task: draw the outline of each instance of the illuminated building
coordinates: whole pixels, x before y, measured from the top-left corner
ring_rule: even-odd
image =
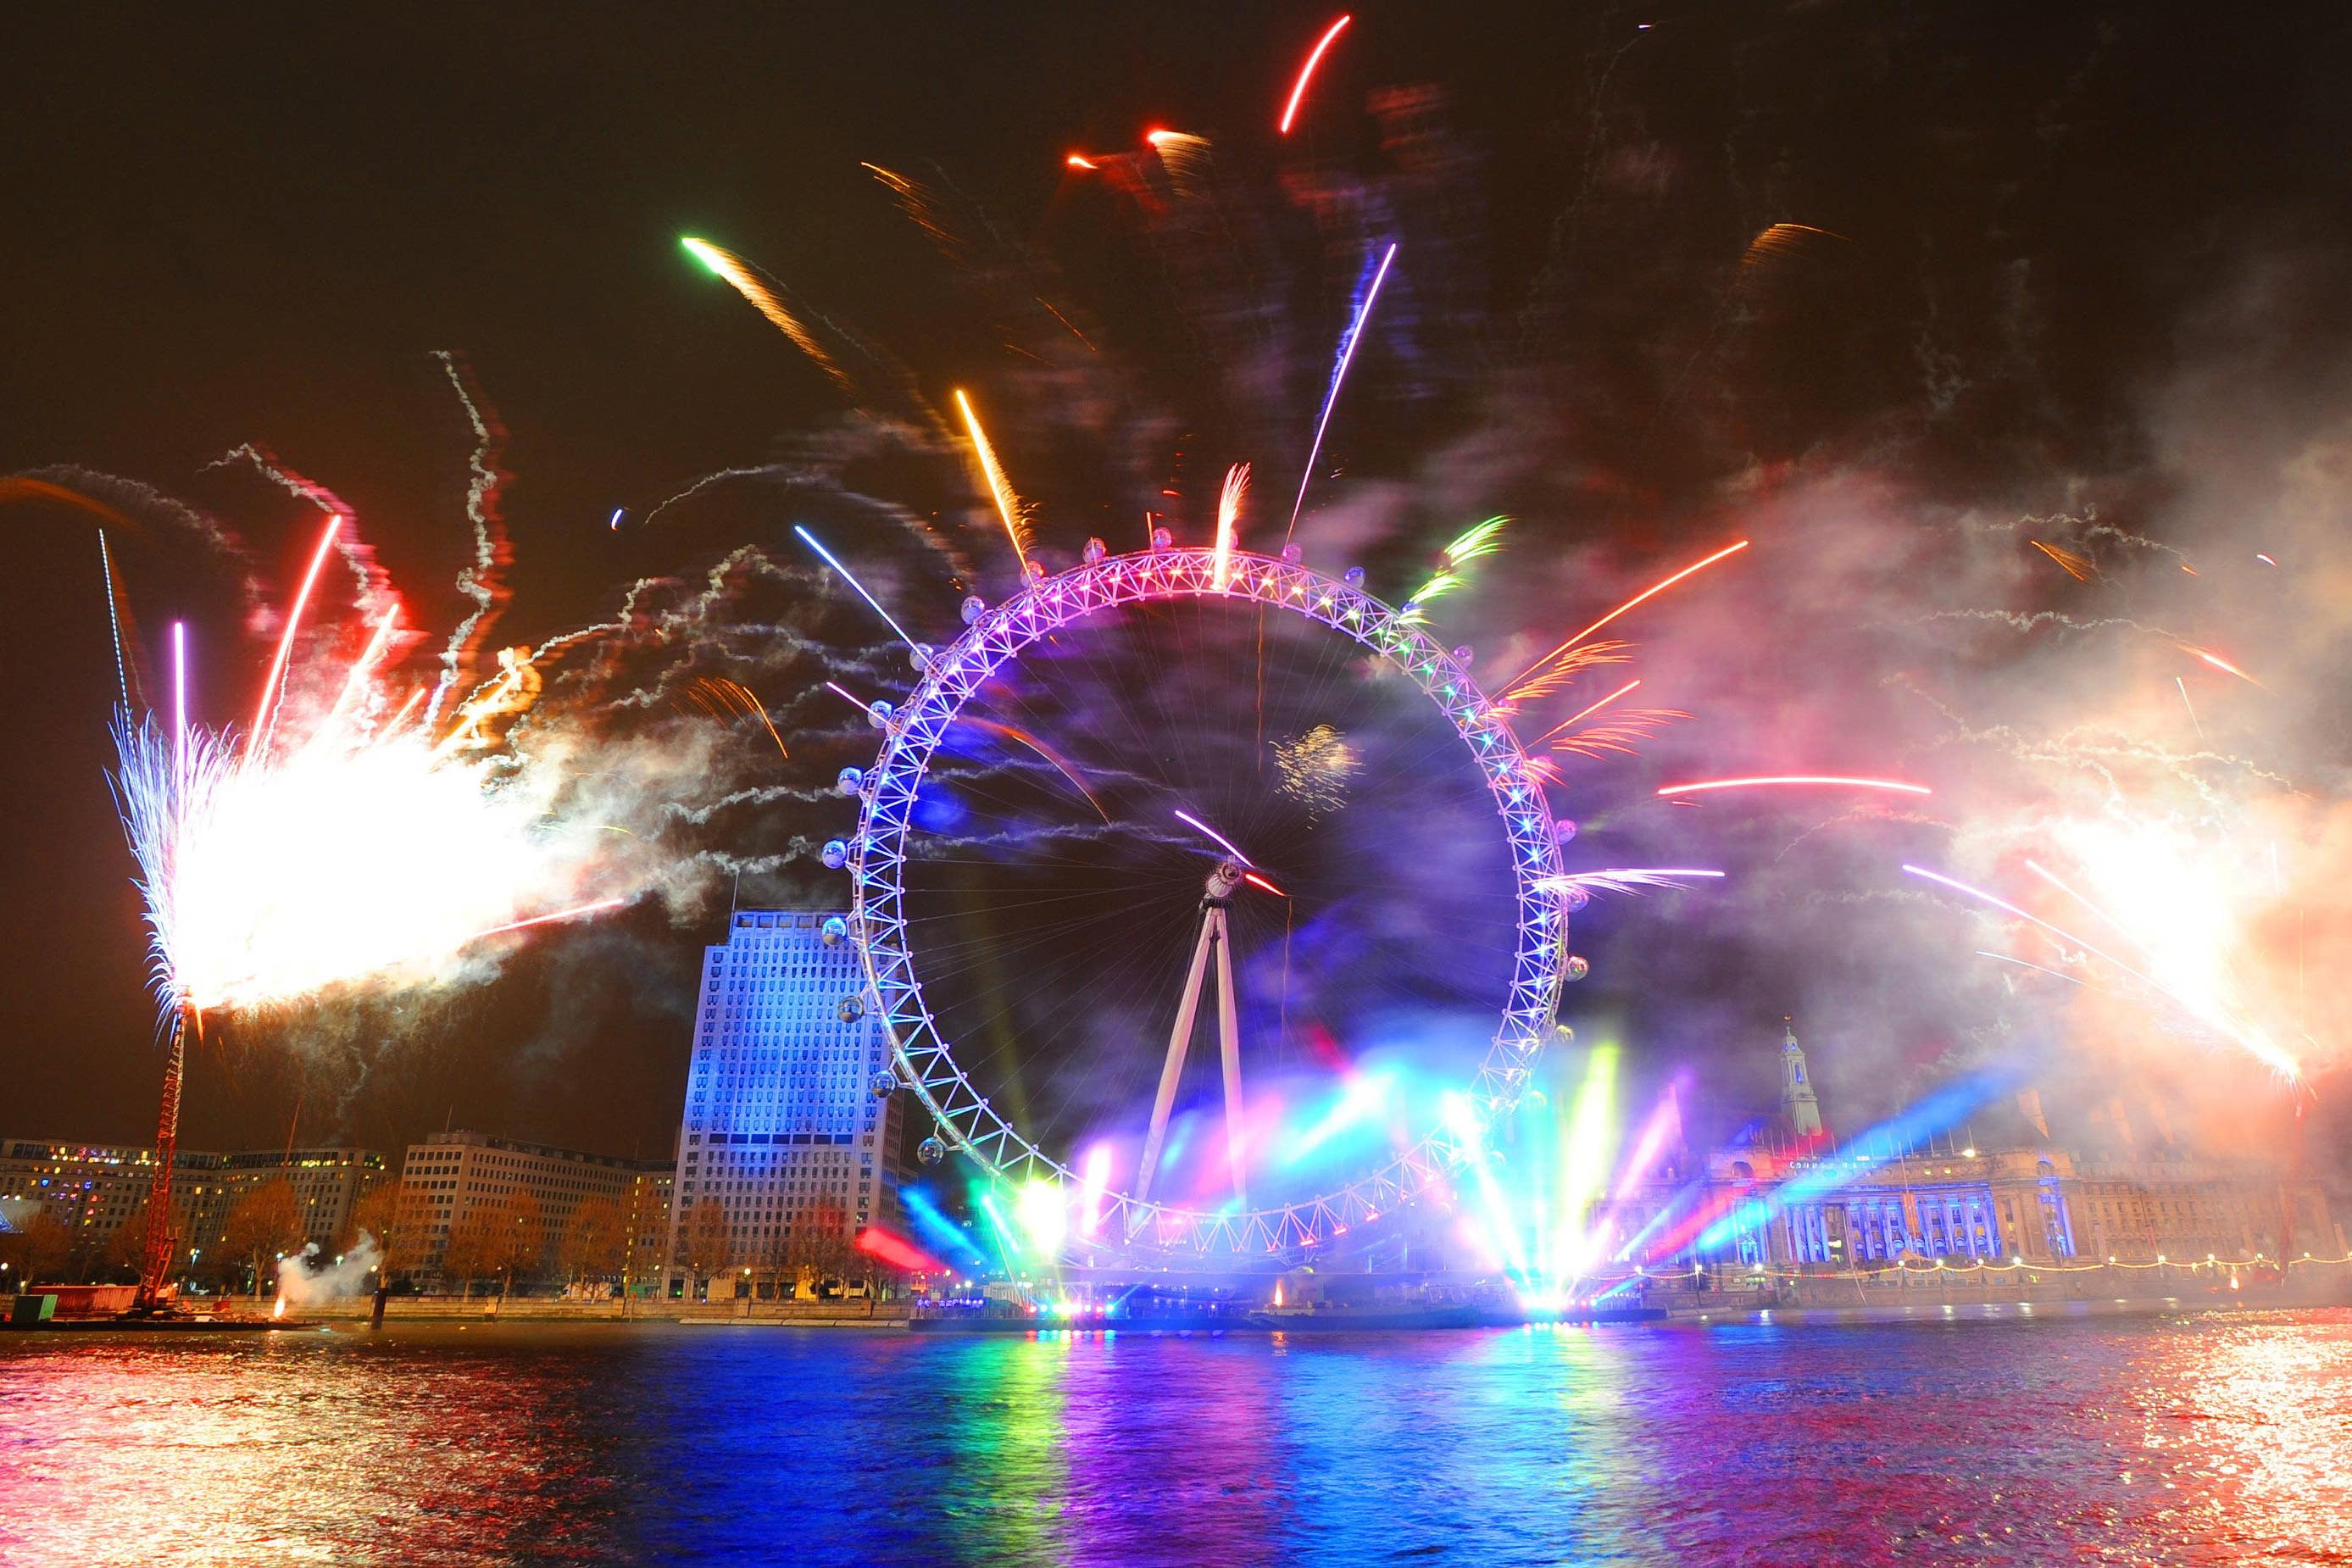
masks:
[[[2210,1155],[2183,1147],[2159,1105],[2129,1106],[2121,1097],[2090,1108],[2057,1138],[2036,1090],[1975,1111],[1960,1130],[1925,1129],[1897,1149],[1880,1144],[1870,1158],[1839,1146],[1824,1128],[1793,1029],[1784,1032],[1780,1116],[1707,1155],[1697,1188],[1651,1184],[1624,1221],[1627,1234],[1645,1225],[1675,1242],[1658,1260],[1675,1267],[1699,1263],[1837,1271],[1916,1266],[2145,1264],[2214,1259],[2277,1261],[2305,1251],[2341,1258],[2348,1248],[2316,1179],[2262,1159]],[[1712,1223],[1675,1227],[1676,1213],[1715,1215]]]
[[[453,1229],[476,1212],[497,1212],[520,1193],[537,1202],[541,1239],[551,1246],[583,1200],[607,1197],[622,1207],[625,1223],[641,1178],[649,1171],[667,1169],[635,1161],[499,1138],[463,1130],[433,1134],[408,1148],[404,1164],[397,1224],[406,1241],[399,1270],[437,1277]]]
[[[887,1039],[866,1001],[866,988],[855,945],[846,939],[845,917],[813,910],[736,910],[726,943],[708,948],[698,1005],[677,1159],[668,1258],[674,1281],[728,1269],[753,1269],[770,1277],[810,1260],[825,1238],[812,1232],[877,1225],[900,1229],[898,1194],[902,1095],[874,1092],[891,1067]],[[697,1210],[724,1216],[719,1235],[697,1237]]]
[[[632,1293],[650,1293],[655,1287],[645,1282],[663,1280],[670,1233],[672,1195],[675,1183],[674,1167],[666,1162],[660,1165],[642,1164],[632,1178],[626,1201],[625,1241],[625,1272]]]
[[[201,1257],[215,1253],[229,1211],[243,1194],[282,1177],[293,1191],[305,1238],[330,1248],[343,1236],[358,1201],[388,1175],[383,1156],[373,1151],[335,1148],[226,1152],[177,1151],[172,1208],[178,1251]],[[101,1249],[118,1229],[142,1213],[154,1174],[155,1150],[152,1146],[81,1144],[58,1140],[0,1139],[0,1198],[35,1204],[74,1233],[78,1250]]]

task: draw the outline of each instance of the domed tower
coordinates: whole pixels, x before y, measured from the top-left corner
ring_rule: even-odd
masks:
[[[1784,1042],[1782,1049],[1783,1079],[1780,1100],[1781,1115],[1797,1139],[1808,1140],[1819,1137],[1823,1130],[1817,1099],[1808,1075],[1805,1057],[1793,1034],[1792,1020],[1784,1019]]]

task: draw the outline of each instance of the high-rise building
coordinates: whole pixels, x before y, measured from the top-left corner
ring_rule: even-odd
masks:
[[[888,1039],[866,1003],[866,985],[843,917],[821,911],[739,910],[732,916],[727,943],[708,948],[698,1005],[667,1251],[674,1280],[749,1269],[768,1277],[826,1262],[865,1226],[898,1228],[903,1094],[874,1092],[890,1068]]]
[[[666,1174],[667,1166],[494,1137],[468,1130],[435,1133],[406,1150],[397,1224],[404,1238],[398,1269],[430,1276],[440,1275],[452,1233],[477,1213],[491,1215],[520,1194],[527,1194],[538,1205],[541,1241],[551,1247],[583,1199],[608,1198],[621,1206],[625,1225],[639,1178],[650,1170]]]

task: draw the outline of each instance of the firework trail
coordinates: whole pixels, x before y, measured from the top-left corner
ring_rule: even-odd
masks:
[[[1571,887],[1584,889],[1632,894],[1645,887],[1682,890],[1686,879],[1722,879],[1727,873],[1717,869],[1664,868],[1614,868],[1541,879],[1534,884],[1539,891],[1559,893]]]
[[[452,353],[437,350],[436,354],[474,433],[475,445],[468,459],[469,475],[466,508],[475,543],[474,561],[457,574],[455,584],[460,594],[472,600],[475,607],[453,630],[443,655],[443,672],[427,701],[427,717],[438,716],[444,700],[459,678],[462,661],[473,652],[499,603],[501,585],[498,573],[505,549],[505,537],[497,509],[497,492],[503,478],[497,466],[497,445],[501,434],[481,410]]]
[[[850,378],[807,328],[748,262],[725,249],[693,237],[682,237],[680,245],[712,272],[726,281],[809,358],[829,375],[844,393],[855,397],[856,389]]]
[[[1756,787],[1813,786],[1852,788],[1927,795],[1932,794],[1930,787],[1900,781],[1835,775],[1769,775],[1723,779],[1679,784],[1658,788],[1656,795],[1664,798],[1725,790]]]
[[[953,394],[982,470],[983,476],[1008,538],[1015,552],[1024,582],[1034,575],[1029,554],[1031,544],[1021,501],[1013,489],[966,394],[959,387]]]
[[[2113,965],[2135,980],[2178,1004],[2185,1012],[2263,1061],[2288,1083],[2299,1082],[2302,1069],[2296,1059],[2252,1026],[2230,1016],[2226,1009],[2212,998],[2196,999],[2161,983],[2100,947],[1995,895],[1925,868],[1906,863],[1901,868],[1905,872],[1941,885],[2031,923]]]
[[[1748,548],[1750,542],[1743,539],[1680,570],[1613,609],[1568,638],[1531,664],[1497,693],[1500,701],[1537,695],[1557,686],[1555,662],[1571,654],[1585,639],[1643,603],[1708,567]]]
[[[2048,558],[2078,582],[2086,582],[2094,575],[2095,570],[2092,563],[2084,557],[2046,543],[2039,540],[2028,538],[2027,542]]]
[[[1243,463],[1230,466],[1223,481],[1218,509],[1215,542],[1213,557],[1213,584],[1217,591],[1225,592],[1231,582],[1231,564],[1240,509],[1247,489],[1250,474],[1250,464]]]
[[[1492,553],[1500,547],[1500,533],[1511,520],[1498,514],[1477,524],[1444,547],[1438,569],[1432,577],[1408,596],[1399,618],[1412,625],[1425,621],[1425,605],[1466,583],[1463,570],[1467,563]]]
[[[795,524],[793,531],[836,573],[841,576],[911,650],[920,646],[895,619],[875,596],[836,557],[803,525]]]
[[[1286,544],[1295,530],[1329,422],[1349,367],[1398,247],[1391,242],[1378,265],[1349,327],[1344,335],[1307,458],[1285,540]]]
[[[1341,15],[1319,37],[1303,62],[1278,122],[1278,133],[1286,136],[1290,132],[1310,82],[1323,57],[1342,30],[1349,25],[1352,16]]]

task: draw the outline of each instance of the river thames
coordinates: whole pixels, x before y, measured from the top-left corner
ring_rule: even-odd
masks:
[[[56,1332],[0,1335],[0,1559],[13,1564],[114,1562],[1332,1563],[2339,1562],[2352,1556],[2352,1309],[2238,1314],[2033,1316],[2011,1309],[1857,1323],[1736,1321],[1655,1327],[1322,1336],[950,1338],[879,1331],[696,1325],[449,1325],[192,1336]]]

